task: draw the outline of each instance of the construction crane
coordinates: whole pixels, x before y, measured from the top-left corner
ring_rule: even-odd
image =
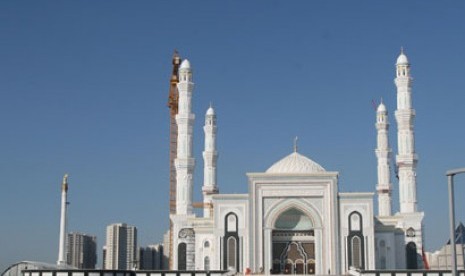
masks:
[[[173,68],[170,80],[170,85],[168,101],[167,105],[170,110],[170,130],[169,141],[170,145],[169,150],[170,173],[169,182],[170,186],[169,195],[169,205],[170,215],[176,213],[176,170],[174,162],[177,156],[177,146],[178,130],[176,120],[176,116],[178,112],[178,100],[179,96],[177,88],[177,85],[179,81],[178,77],[178,73],[179,67],[181,63],[181,59],[177,51],[175,49],[172,60]],[[169,268],[172,269],[173,235],[172,222],[170,218],[170,229],[169,234],[170,238],[169,247]]]

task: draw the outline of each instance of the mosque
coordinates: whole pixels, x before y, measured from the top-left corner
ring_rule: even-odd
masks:
[[[217,124],[215,111],[211,105],[206,112],[204,129],[205,133],[203,198],[203,216],[194,215],[193,190],[193,172],[196,161],[193,155],[193,129],[195,116],[192,112],[192,100],[194,88],[193,71],[190,63],[186,58],[174,68],[177,105],[177,112],[173,116],[177,131],[172,162],[175,183],[173,207],[170,217],[169,246],[165,246],[165,252],[170,260],[170,268],[176,270],[216,270],[233,268],[237,271],[268,272],[283,274],[344,274],[350,269],[423,269],[422,222],[424,214],[417,209],[416,188],[416,168],[418,159],[414,145],[414,123],[415,111],[412,106],[412,81],[408,59],[402,50],[396,62],[397,109],[395,115],[397,126],[397,152],[395,160],[396,171],[398,175],[400,209],[397,213],[392,210],[392,189],[390,161],[392,152],[388,138],[389,125],[387,107],[382,103],[378,106],[376,114],[377,146],[376,150],[378,183],[376,187],[378,214],[374,212],[374,192],[339,192],[337,171],[328,171],[321,165],[295,150],[275,163],[264,172],[248,172],[248,194],[221,194],[217,185],[216,171],[218,154],[216,147]]]

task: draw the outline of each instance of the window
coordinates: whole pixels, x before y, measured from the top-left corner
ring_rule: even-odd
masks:
[[[359,212],[355,211],[350,213],[348,218],[349,230],[349,234],[347,238],[348,256],[348,265],[353,267],[358,268],[364,269],[364,263],[365,265],[364,258],[365,254],[364,253],[364,246],[363,223],[363,217]]]
[[[350,216],[350,230],[353,231],[361,231],[361,217],[359,213],[357,212],[353,212]]]
[[[238,271],[240,270],[239,255],[239,251],[240,249],[239,244],[240,238],[238,234],[238,217],[235,213],[231,212],[224,217],[224,221],[225,225],[224,227],[225,231],[223,239],[223,269],[228,270],[230,267],[234,267]]]
[[[236,239],[233,237],[229,237],[227,241],[227,268],[232,267],[236,268]]]
[[[204,270],[209,271],[210,269],[210,259],[207,255],[204,259]]]
[[[227,231],[230,232],[236,232],[237,230],[237,226],[236,228],[237,223],[237,219],[235,215],[233,214],[229,214],[227,218]]]
[[[205,241],[204,244],[204,248],[209,248],[210,246],[210,245],[209,241]]]
[[[354,236],[351,241],[352,246],[352,250],[351,254],[352,256],[352,266],[356,268],[360,268],[362,267],[362,263],[361,244],[361,240],[358,236]]]

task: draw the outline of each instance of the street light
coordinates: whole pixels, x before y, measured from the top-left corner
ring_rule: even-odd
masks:
[[[458,168],[460,169],[447,170],[446,174],[448,178],[449,202],[450,229],[450,234],[451,256],[451,264],[452,270],[451,272],[452,276],[457,276],[456,252],[455,237],[455,217],[454,194],[454,188],[453,177],[457,174],[465,173],[465,168]]]

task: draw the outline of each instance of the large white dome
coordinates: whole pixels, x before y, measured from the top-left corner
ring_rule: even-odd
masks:
[[[275,163],[270,167],[266,171],[266,173],[313,173],[324,172],[325,170],[324,168],[315,162],[308,158],[296,152],[294,152]]]

